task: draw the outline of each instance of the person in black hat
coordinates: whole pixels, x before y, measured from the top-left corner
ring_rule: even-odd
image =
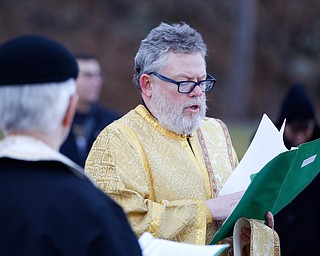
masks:
[[[138,255],[142,254],[137,240],[127,220],[122,208],[93,185],[79,166],[63,155],[58,152],[61,145],[69,131],[77,102],[76,87],[75,79],[78,73],[78,68],[76,60],[68,50],[58,42],[45,37],[34,35],[28,35],[15,38],[0,45],[0,128],[4,131],[5,137],[0,143],[0,255]]]
[[[274,217],[276,225],[275,229],[279,235],[281,243],[281,254],[287,256],[303,255],[314,256],[320,255],[320,250],[319,246],[315,245],[313,241],[320,241],[320,206],[316,203],[320,192],[320,176],[318,175],[297,197]],[[310,98],[302,84],[295,84],[290,88],[285,97],[281,107],[279,118],[276,124],[279,129],[286,118],[286,125],[284,135],[284,141],[287,148],[296,147],[303,143],[316,139],[320,137],[319,129],[315,113],[315,109]]]
[[[283,122],[286,118],[286,123],[284,135],[284,142],[287,148],[296,147],[302,143],[306,142],[311,141],[320,137],[320,130],[315,115],[315,110],[312,102],[303,85],[299,84],[294,84],[288,91],[282,103],[280,113],[278,119],[276,123],[277,128],[280,129]]]

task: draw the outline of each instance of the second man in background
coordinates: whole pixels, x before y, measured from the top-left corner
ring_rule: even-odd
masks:
[[[79,75],[77,79],[77,92],[79,96],[75,117],[69,134],[60,151],[64,154],[83,167],[88,154],[94,141],[100,132],[104,127],[120,117],[118,114],[105,108],[98,103],[102,89],[103,81],[101,74],[101,67],[99,62],[94,56],[82,54],[77,54],[76,57],[79,67]]]

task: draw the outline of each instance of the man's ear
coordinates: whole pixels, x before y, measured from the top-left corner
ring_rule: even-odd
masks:
[[[145,97],[150,98],[151,98],[152,94],[152,82],[150,76],[146,74],[142,74],[140,77],[140,85],[142,93]]]
[[[75,112],[76,112],[76,108],[78,100],[78,96],[77,94],[70,96],[69,102],[65,115],[63,119],[63,125],[64,127],[68,127],[72,124]]]

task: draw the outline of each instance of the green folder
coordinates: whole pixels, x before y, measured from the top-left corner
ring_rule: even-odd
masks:
[[[261,220],[265,220],[265,215],[269,210],[275,215],[295,198],[316,176],[320,170],[320,139],[302,144],[297,148],[285,152],[280,154],[267,163],[255,176],[239,202],[233,211],[216,234],[210,244],[214,244],[227,237],[232,236],[234,224],[239,218],[243,217]]]

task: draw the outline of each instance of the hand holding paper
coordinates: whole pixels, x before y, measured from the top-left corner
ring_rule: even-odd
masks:
[[[233,226],[238,219],[243,217],[261,220],[265,220],[265,214],[270,210],[274,215],[277,213],[297,196],[316,176],[320,170],[320,140],[316,140],[308,143],[301,144],[298,148],[290,150],[286,150],[275,157],[264,166],[255,176],[237,206],[218,231],[213,239],[212,243],[216,243],[224,238],[232,235]],[[256,155],[255,161],[260,162],[260,155]],[[246,172],[247,178],[251,175]],[[260,152],[263,156],[263,152]]]

